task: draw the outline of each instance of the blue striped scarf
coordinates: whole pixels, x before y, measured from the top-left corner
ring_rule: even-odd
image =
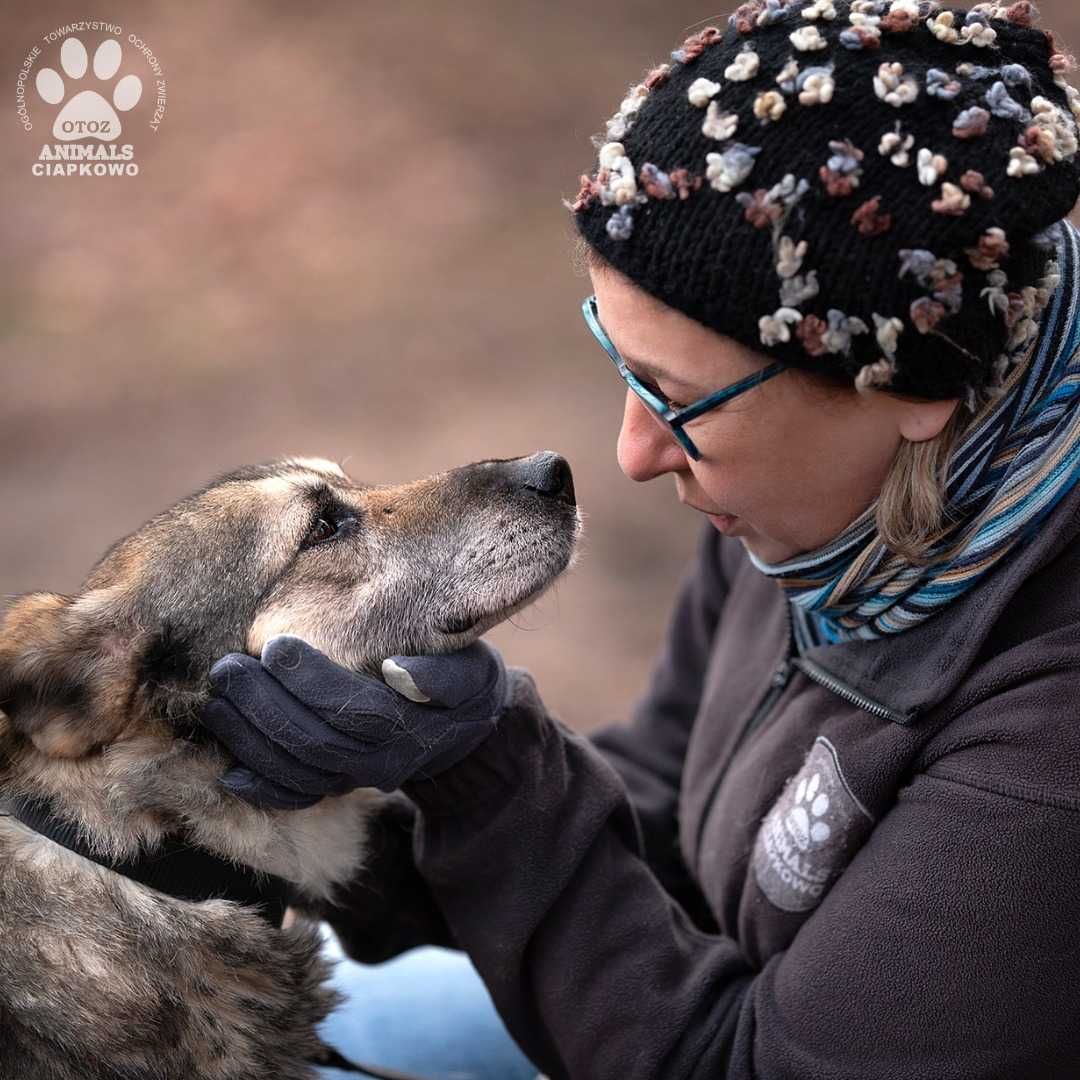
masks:
[[[1059,282],[1041,316],[1034,347],[1029,340],[1023,352],[1031,352],[1030,364],[1005,381],[1004,390],[979,420],[963,434],[948,467],[945,502],[954,528],[931,549],[939,560],[920,568],[888,550],[881,542],[874,522],[874,503],[836,538],[818,549],[777,564],[768,564],[748,553],[757,570],[777,579],[789,598],[800,650],[810,645],[894,634],[919,624],[979,582],[1006,555],[1024,544],[1080,476],[1080,232],[1065,219],[1046,231],[1054,239]]]

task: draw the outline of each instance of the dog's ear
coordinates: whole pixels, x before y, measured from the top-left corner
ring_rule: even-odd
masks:
[[[134,652],[134,673],[135,692],[132,703],[134,709],[142,715],[163,721],[174,734],[187,739],[205,738],[206,734],[199,724],[199,714],[209,695],[208,671],[213,660],[231,649],[223,647],[218,655],[201,653],[196,649],[193,636],[185,633],[174,624],[165,623],[156,631],[143,635]]]
[[[0,708],[16,730],[30,739],[40,751],[52,757],[79,758],[116,739],[130,720],[129,704],[133,688],[130,638],[121,633],[110,613],[110,597],[105,589],[75,599],[51,593],[28,594],[13,602],[0,625]]]

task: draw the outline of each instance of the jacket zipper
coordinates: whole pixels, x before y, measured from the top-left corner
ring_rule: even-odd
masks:
[[[785,600],[785,611],[787,630],[787,640],[784,658],[771,675],[768,689],[739,734],[726,766],[716,778],[704,807],[699,823],[695,847],[696,859],[700,863],[705,827],[721,784],[751,732],[763,722],[783,692],[791,676],[795,649],[794,634],[790,609]]]
[[[843,699],[880,718],[887,719],[900,725],[910,724],[918,714],[915,710],[906,713],[891,709],[860,694],[812,661],[804,657],[797,657],[792,660],[793,665],[797,667],[812,680],[823,686]]]
[[[902,725],[910,724],[916,718],[917,710],[905,713],[887,707],[862,695],[811,660],[796,655],[793,624],[789,602],[785,600],[785,610],[788,632],[786,655],[771,676],[768,689],[740,733],[726,767],[715,780],[700,820],[696,846],[696,857],[700,863],[705,826],[721,784],[750,734],[762,724],[785,689],[794,668],[801,670],[808,678],[853,704],[875,716]]]

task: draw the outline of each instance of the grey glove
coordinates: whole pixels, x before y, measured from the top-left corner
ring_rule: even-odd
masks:
[[[390,792],[412,777],[432,777],[465,757],[491,734],[509,696],[509,681],[499,652],[482,640],[447,656],[393,656],[382,664],[386,682],[345,669],[297,637],[281,635],[266,642],[260,660],[241,654],[228,654],[209,671],[215,693],[202,712],[202,724],[227,747],[239,763],[221,779],[226,788],[252,804],[280,809],[297,809],[357,787],[371,787]]]

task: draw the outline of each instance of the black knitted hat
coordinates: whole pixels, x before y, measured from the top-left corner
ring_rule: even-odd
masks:
[[[928,399],[962,398],[972,410],[996,392],[1035,338],[1039,317],[1059,279],[1046,229],[1070,213],[1080,194],[1077,123],[1080,95],[1063,77],[1075,61],[1056,49],[1051,33],[1037,28],[1031,2],[950,9],[930,0],[752,0],[735,10],[724,30],[709,26],[689,39],[629,94],[597,143],[599,164],[570,207],[580,233],[603,258],[645,290],[697,321],[764,354],[810,371]]]

